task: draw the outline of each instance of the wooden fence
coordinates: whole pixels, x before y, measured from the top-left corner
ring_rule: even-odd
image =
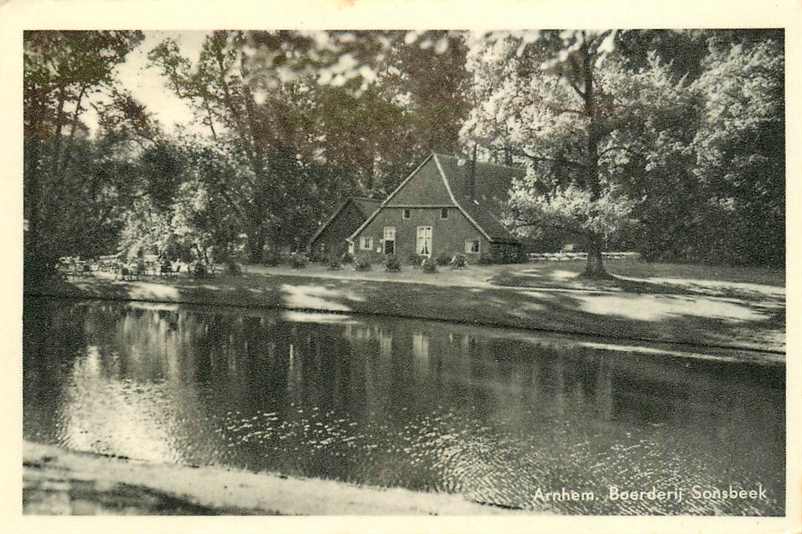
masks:
[[[532,253],[528,254],[528,258],[529,262],[556,261],[587,260],[587,253],[581,252],[560,252],[558,253]],[[637,252],[603,252],[602,255],[605,260],[639,259],[641,255]]]

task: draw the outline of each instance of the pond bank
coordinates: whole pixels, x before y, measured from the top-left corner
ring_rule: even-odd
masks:
[[[453,286],[305,276],[248,273],[242,276],[220,276],[209,280],[175,279],[169,280],[121,281],[107,275],[93,275],[26,291],[26,295],[77,298],[239,306],[452,321],[469,325],[514,328],[588,336],[642,343],[663,343],[706,354],[719,351],[749,351],[771,361],[784,360],[785,342],[785,305],[736,299],[693,295],[642,294],[520,288]]]
[[[458,495],[415,492],[407,490],[363,487],[329,480],[303,479],[268,473],[257,473],[221,467],[142,463],[124,458],[72,451],[25,440],[23,447],[23,513],[38,515],[359,515],[443,515],[512,513],[504,509],[470,502]]]

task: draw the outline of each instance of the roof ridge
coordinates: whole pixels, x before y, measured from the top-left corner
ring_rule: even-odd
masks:
[[[476,163],[478,164],[504,168],[517,171],[524,171],[527,170],[523,167],[516,167],[508,165],[485,161],[477,160]],[[443,157],[447,157],[455,159],[462,159],[467,161],[471,161],[469,157],[465,157],[453,154],[448,154],[432,151],[432,153],[438,156]]]

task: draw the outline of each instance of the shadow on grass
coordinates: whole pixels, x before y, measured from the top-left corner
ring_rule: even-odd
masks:
[[[781,352],[785,350],[785,326],[784,303],[769,307],[756,302],[727,300],[688,292],[681,294],[646,292],[595,293],[588,291],[550,291],[444,287],[427,284],[402,283],[295,276],[248,276],[220,277],[212,281],[178,280],[138,282],[122,282],[93,277],[64,283],[37,294],[92,299],[136,300],[322,311],[338,313],[356,313],[405,318],[417,318],[485,326],[508,327],[646,341],[654,341]]]
[[[504,271],[492,277],[490,281],[493,285],[510,287],[533,288],[558,288],[591,291],[612,291],[639,294],[658,294],[700,296],[741,299],[756,301],[762,301],[767,305],[785,305],[785,289],[765,285],[726,281],[658,278],[644,278],[628,277],[612,274],[608,278],[596,279],[587,278],[576,272],[564,270],[541,270],[533,269],[525,271]]]

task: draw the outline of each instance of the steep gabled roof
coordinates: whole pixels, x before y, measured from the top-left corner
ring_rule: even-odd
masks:
[[[345,241],[351,242],[353,238],[361,232],[372,220],[379,211],[398,193],[433,156],[433,154],[431,154],[419,164],[398,186],[381,204],[379,208],[372,213]]]
[[[363,216],[366,219],[370,217],[379,207],[382,201],[373,199],[361,197],[353,197],[347,199],[339,205],[339,206],[334,212],[318,229],[309,241],[310,246],[322,233],[337,217],[351,202]]]
[[[360,197],[354,197],[351,199],[360,210],[366,219],[375,211],[379,208],[383,201],[377,199],[373,199]]]
[[[472,165],[470,160],[442,154],[435,154],[436,160],[457,204],[484,232],[491,241],[513,241],[517,240],[499,220],[508,197],[508,193],[514,179],[524,177],[526,172],[522,169],[482,162],[475,162],[474,194],[471,199],[470,186]]]
[[[526,172],[522,169],[482,162],[476,162],[474,178],[474,193],[472,198],[470,192],[471,170],[471,161],[453,156],[435,153],[431,153],[383,202],[347,239],[351,241],[366,227],[380,210],[400,191],[430,159],[434,159],[442,179],[453,202],[473,225],[490,241],[510,242],[517,240],[499,220],[514,178],[523,178]]]

